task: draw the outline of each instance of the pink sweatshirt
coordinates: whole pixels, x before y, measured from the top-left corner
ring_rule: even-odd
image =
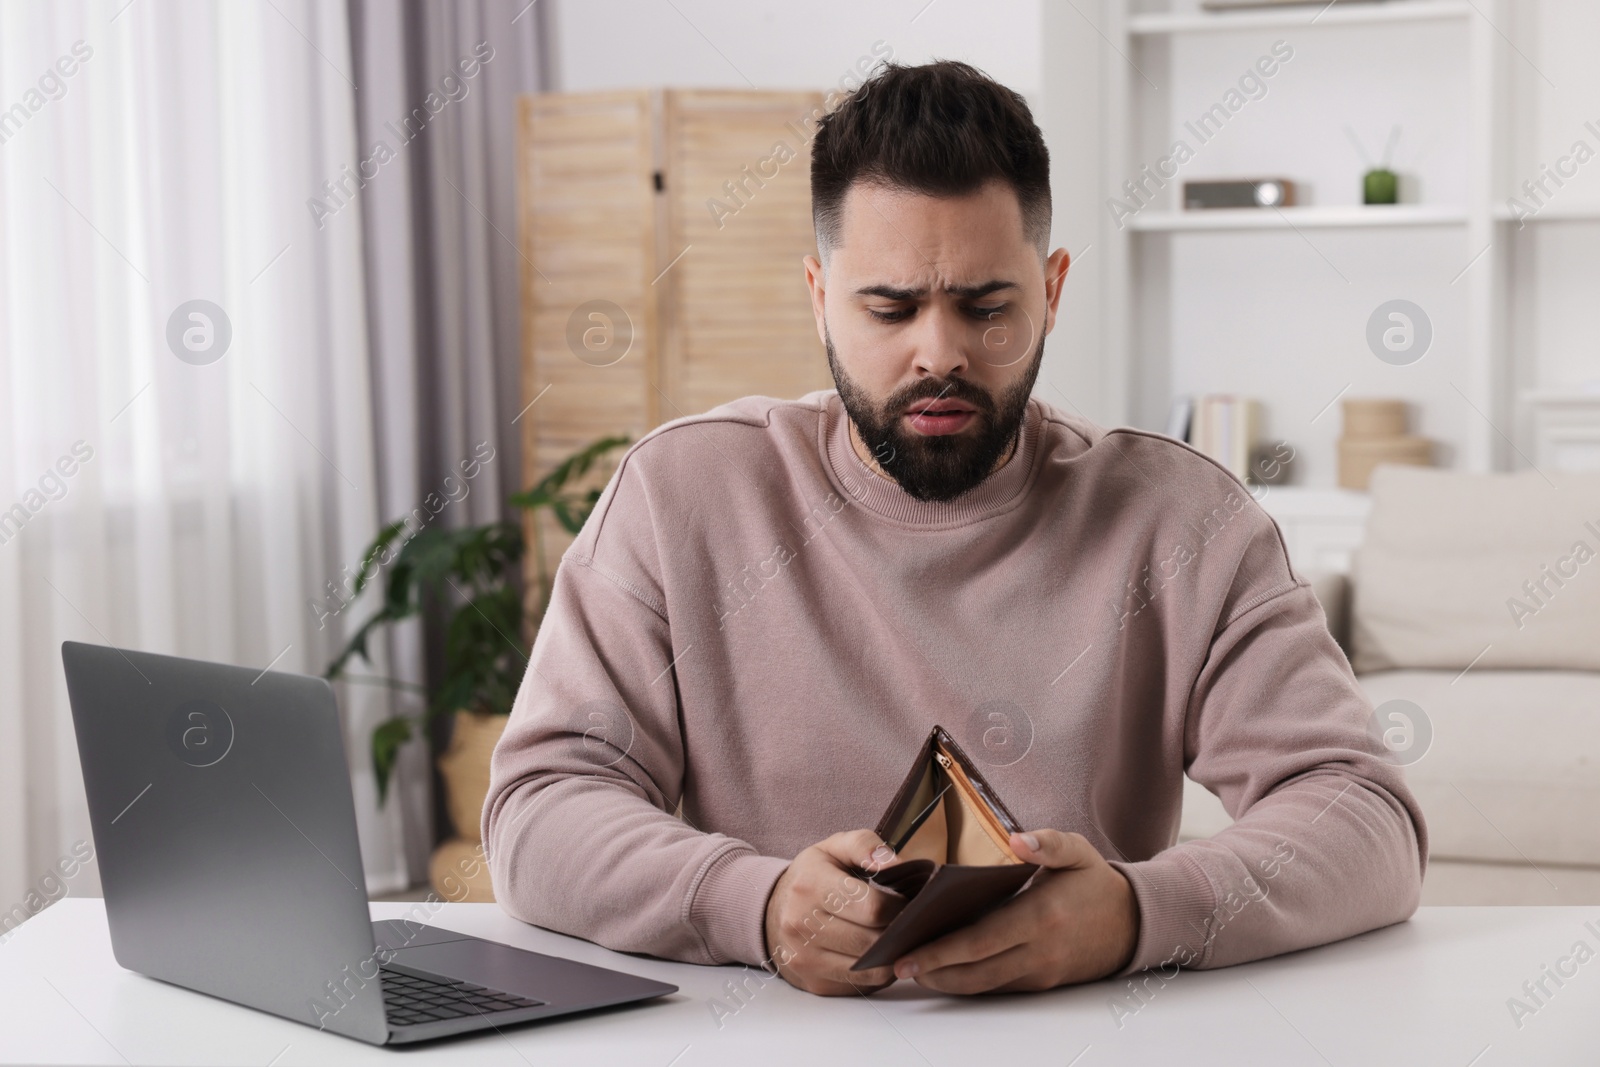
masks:
[[[831,389],[788,401],[755,396],[661,426],[630,448],[557,573],[552,602],[493,764],[482,824],[497,899],[512,916],[617,949],[696,963],[763,962],[766,899],[791,857],[834,832],[875,826],[934,724],[950,731],[1024,826],[1080,832],[1131,881],[1142,920],[1129,969],[1222,966],[1320,944],[1408,918],[1417,906],[1427,851],[1424,819],[1400,772],[1367,728],[1371,710],[1307,583],[1292,571],[1277,527],[1234,477],[1206,457],[1155,433],[1102,429],[1033,399],[1015,455],[987,481],[951,503],[920,502],[863,464],[850,446],[842,403]],[[1185,772],[1219,796],[1237,822],[1214,838],[1176,844]]]

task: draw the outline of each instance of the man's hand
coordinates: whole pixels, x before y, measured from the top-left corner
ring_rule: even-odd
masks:
[[[768,900],[765,917],[766,946],[771,962],[792,986],[823,996],[875,992],[896,979],[890,967],[850,973],[851,964],[872,944],[906,901],[855,876],[854,869],[876,872],[898,861],[886,844],[870,829],[838,833],[802,851],[781,875]]]
[[[1010,845],[1018,857],[1048,869],[1039,871],[1029,888],[973,925],[944,936],[902,957],[894,966],[894,974],[935,990],[959,994],[1045,990],[1061,985],[1097,980],[1121,970],[1131,960],[1138,939],[1139,915],[1133,890],[1122,874],[1110,866],[1080,834],[1041,830],[1011,836]]]

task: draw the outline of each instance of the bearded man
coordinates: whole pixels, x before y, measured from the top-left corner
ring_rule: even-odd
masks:
[[[1066,250],[1050,251],[1049,153],[1023,99],[969,66],[885,66],[822,120],[811,150],[816,253],[803,268],[836,388],[789,401],[755,396],[661,426],[630,448],[561,565],[527,673],[496,754],[482,828],[498,900],[515,917],[618,949],[689,962],[757,965],[819,995],[871,992],[902,978],[948,993],[1043,989],[1156,967],[1218,967],[1331,941],[1408,918],[1417,906],[1426,854],[1425,822],[1397,767],[1367,727],[1372,714],[1307,582],[1292,569],[1277,527],[1230,472],[1180,442],[1131,428],[1104,429],[1031,396],[1070,264]],[[1017,822],[1000,846],[1038,871],[1005,903],[879,967],[850,969],[907,903],[873,876],[901,861],[874,828],[936,725],[948,732]],[[1236,822],[1214,838],[1176,843],[1185,774],[1218,795]]]

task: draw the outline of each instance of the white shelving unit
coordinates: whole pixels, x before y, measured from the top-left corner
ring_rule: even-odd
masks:
[[[1600,222],[1600,208],[1570,207],[1558,206],[1540,210],[1534,214],[1519,219],[1509,205],[1503,204],[1494,209],[1496,221],[1509,222],[1521,221],[1529,224],[1565,222]]]
[[[1600,29],[1597,0],[1348,0],[1228,13],[1205,12],[1197,0],[1076,0],[1041,5],[1043,90],[1037,110],[1052,145],[1056,243],[1072,251],[1074,263],[1041,380],[1041,393],[1100,422],[1163,429],[1174,396],[1232,392],[1262,400],[1267,438],[1288,441],[1298,452],[1294,486],[1274,490],[1276,507],[1310,508],[1294,521],[1315,525],[1335,491],[1341,399],[1372,395],[1405,398],[1416,416],[1414,431],[1437,441],[1440,466],[1485,472],[1549,464],[1594,466],[1600,437],[1600,336],[1593,307],[1600,288],[1600,66],[1593,53]],[[1298,205],[1276,211],[1181,211],[1183,181],[1228,177],[1294,179]],[[1400,367],[1378,360],[1365,339],[1372,313],[1392,298],[1415,301],[1431,316],[1433,345],[1419,361]],[[1396,123],[1403,128],[1394,167],[1402,176],[1402,205],[1369,208],[1357,204],[1364,162],[1344,132],[1348,125],[1374,157]],[[1294,50],[1290,62],[1266,63],[1265,90],[1239,81],[1279,40]],[[1255,88],[1223,115],[1214,106],[1240,87]],[[1171,148],[1181,137],[1192,151],[1181,161]]]
[[[1185,33],[1231,32],[1247,29],[1303,29],[1318,26],[1330,27],[1457,19],[1465,19],[1473,14],[1473,7],[1462,0],[1393,0],[1385,3],[1340,3],[1336,1],[1332,6],[1310,5],[1258,11],[1151,13],[1131,15],[1127,20],[1129,33],[1136,36]]]
[[[1101,68],[1100,200],[1121,199],[1121,212],[1102,212],[1099,238],[1104,250],[1100,340],[1107,362],[1104,411],[1133,424],[1160,429],[1173,396],[1215,392],[1258,396],[1266,408],[1268,437],[1289,441],[1301,455],[1298,488],[1333,491],[1341,396],[1398,396],[1419,412],[1417,431],[1438,441],[1443,464],[1473,470],[1506,468],[1514,451],[1501,431],[1515,426],[1505,332],[1508,210],[1494,198],[1505,185],[1501,160],[1505,120],[1503,0],[1389,0],[1223,13],[1201,11],[1196,0],[1103,0],[1096,27],[1107,44]],[[1416,365],[1401,368],[1377,360],[1364,340],[1369,316],[1390,299],[1412,299],[1431,315],[1434,348]],[[1304,207],[1186,212],[1180,208],[1183,181],[1221,177],[1294,179]],[[1403,176],[1402,205],[1365,207],[1356,202],[1364,165],[1343,127],[1359,126],[1375,156],[1393,123],[1404,130],[1396,168]],[[1181,140],[1193,151],[1178,173],[1151,166]],[[1293,59],[1263,63],[1275,48]],[[1274,74],[1241,81],[1252,69]],[[1277,490],[1284,503],[1298,490]],[[1210,105],[1229,101],[1229,115]]]
[[[1127,227],[1137,232],[1177,232],[1181,231],[1364,228],[1466,225],[1470,218],[1464,210],[1430,205],[1393,205],[1381,208],[1360,206],[1292,207],[1273,210],[1243,209],[1216,209],[1204,211],[1169,211],[1141,213],[1127,220]]]

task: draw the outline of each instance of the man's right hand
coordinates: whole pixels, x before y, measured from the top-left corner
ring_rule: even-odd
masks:
[[[898,861],[887,845],[871,829],[838,833],[802,851],[779,878],[768,900],[765,918],[767,956],[790,985],[822,996],[875,992],[895,982],[892,965],[854,973],[849,970],[905,904],[905,899],[864,881],[855,874],[858,869],[874,873]]]

